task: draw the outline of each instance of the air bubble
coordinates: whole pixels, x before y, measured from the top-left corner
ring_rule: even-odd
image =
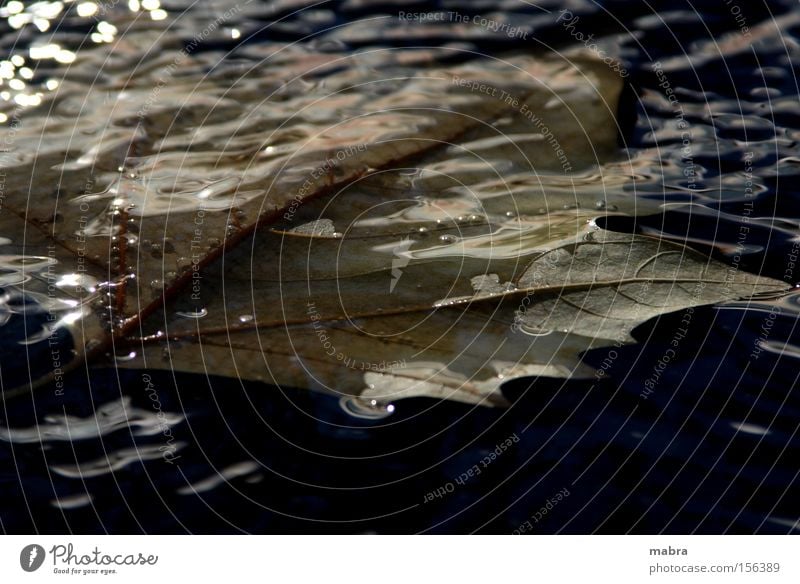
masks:
[[[84,346],[86,350],[86,351],[90,351],[96,348],[102,344],[100,340],[98,339],[91,339],[86,342]]]
[[[179,272],[185,271],[191,269],[193,265],[193,262],[191,258],[183,256],[176,258],[176,267]]]
[[[194,311],[180,311],[176,312],[176,316],[187,319],[199,319],[204,317],[208,315],[208,310],[205,308],[201,308],[200,310]]]
[[[151,292],[154,297],[159,297],[163,292],[165,286],[163,280],[155,279],[150,282],[150,286]]]
[[[528,336],[539,337],[550,335],[554,331],[551,329],[547,329],[542,327],[538,327],[526,325],[523,324],[519,329],[522,333]]]
[[[115,354],[114,359],[117,362],[128,362],[134,360],[138,354],[134,351],[127,351],[129,352],[124,352],[120,354]]]
[[[367,399],[356,397],[344,396],[339,401],[339,405],[344,412],[356,418],[371,420],[377,420],[389,417],[395,410],[395,406],[390,403],[384,403],[375,399]]]

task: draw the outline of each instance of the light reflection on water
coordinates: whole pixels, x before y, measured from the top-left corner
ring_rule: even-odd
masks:
[[[34,27],[41,34],[26,46],[18,47],[4,60],[0,61],[0,99],[24,109],[15,111],[17,116],[26,108],[40,105],[45,93],[55,91],[59,86],[59,80],[54,78],[44,79],[37,72],[40,68],[51,69],[61,65],[69,65],[75,62],[78,54],[48,37],[45,33],[57,35],[61,19],[68,14],[71,23],[77,19],[83,19],[92,25],[88,38],[81,43],[81,50],[87,40],[94,44],[112,43],[116,40],[119,28],[103,18],[107,16],[122,20],[136,20],[145,14],[155,21],[165,20],[169,14],[161,8],[159,0],[131,0],[126,3],[116,0],[110,3],[68,0],[64,2],[22,2],[14,0],[0,7],[0,15],[12,30],[21,30],[27,27]],[[118,4],[125,5],[130,12],[129,17],[122,16]],[[0,122],[9,122],[9,112],[0,113]]]

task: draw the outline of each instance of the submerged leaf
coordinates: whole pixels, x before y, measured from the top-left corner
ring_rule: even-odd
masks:
[[[633,199],[624,189],[642,168],[618,154],[615,115],[623,80],[606,64],[592,60],[509,55],[504,59],[478,57],[459,65],[446,65],[445,50],[377,50],[352,53],[315,52],[307,46],[269,44],[248,49],[262,58],[243,77],[225,68],[207,70],[221,55],[185,55],[163,38],[141,41],[133,34],[113,53],[101,48],[84,54],[53,93],[25,115],[0,163],[9,172],[0,217],[2,232],[22,236],[8,257],[34,262],[20,282],[12,268],[5,289],[38,298],[51,314],[61,309],[64,291],[52,292],[40,270],[50,262],[42,246],[55,245],[61,280],[79,288],[66,302],[74,315],[56,322],[71,334],[57,347],[77,365],[104,354],[121,367],[165,368],[268,381],[277,385],[340,393],[360,415],[378,415],[391,399],[421,395],[485,404],[504,404],[499,388],[505,380],[527,375],[591,376],[578,355],[587,348],[630,341],[630,329],[652,316],[685,307],[783,289],[782,283],[735,271],[675,244],[598,230],[591,221],[600,214],[657,212],[658,202]],[[104,69],[136,70],[123,81],[86,87],[85,76],[106,59]],[[12,383],[58,378],[67,367],[59,361]],[[164,56],[141,68],[131,67],[142,47],[154,42]],[[24,343],[50,341],[50,328],[39,339],[25,328]]]
[[[782,289],[782,283],[736,271],[681,246],[642,237],[616,234],[598,229],[591,220],[603,211],[643,212],[642,203],[613,190],[614,181],[624,181],[623,165],[613,160],[617,133],[612,117],[620,87],[619,79],[601,74],[581,89],[579,74],[574,84],[550,86],[547,100],[538,99],[545,135],[530,131],[533,121],[520,119],[520,107],[511,108],[493,125],[483,124],[463,134],[458,141],[419,155],[406,166],[371,172],[318,201],[302,206],[271,229],[259,229],[254,236],[211,266],[197,281],[194,304],[184,296],[145,324],[136,360],[124,365],[158,367],[266,381],[284,387],[302,387],[358,397],[359,408],[379,412],[395,399],[418,395],[497,405],[505,403],[498,389],[505,380],[523,376],[590,376],[594,373],[579,362],[580,353],[589,348],[631,341],[630,330],[650,317],[682,308]],[[564,145],[575,168],[566,171],[554,145]],[[583,64],[580,73],[604,69],[596,64]],[[537,104],[537,85],[524,92]],[[185,318],[200,309],[202,318]]]

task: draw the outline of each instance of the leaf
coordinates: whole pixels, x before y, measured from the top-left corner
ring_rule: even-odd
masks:
[[[387,401],[422,394],[476,403],[503,404],[498,388],[504,380],[525,375],[591,375],[577,357],[585,348],[629,340],[629,329],[651,316],[683,307],[781,289],[782,283],[738,272],[725,282],[726,267],[676,245],[597,230],[590,221],[599,214],[656,212],[657,203],[637,201],[623,190],[641,168],[617,154],[614,114],[622,82],[604,63],[544,57],[479,58],[462,65],[443,66],[439,51],[392,50],[348,54],[314,53],[307,48],[269,46],[264,61],[233,83],[225,69],[206,75],[203,59],[191,57],[176,75],[164,53],[164,67],[142,68],[122,85],[87,89],[81,79],[65,78],[58,92],[25,116],[1,165],[14,172],[6,187],[3,212],[26,255],[50,241],[57,242],[60,280],[91,276],[94,282],[73,291],[73,316],[58,321],[74,340],[72,367],[115,353],[118,366],[196,371],[340,393],[360,415],[380,415]],[[9,284],[29,296],[52,281],[36,271],[25,285]],[[53,381],[67,365],[34,371]],[[117,58],[122,71],[128,63],[124,50]]]

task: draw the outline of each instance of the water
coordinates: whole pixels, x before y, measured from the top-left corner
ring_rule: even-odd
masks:
[[[114,306],[117,296],[99,259],[113,252],[93,242],[118,235],[159,262],[153,274],[130,269],[150,299],[193,260],[180,241],[163,241],[165,224],[146,223],[169,211],[196,213],[201,200],[212,235],[201,243],[212,250],[241,220],[227,210],[255,202],[260,193],[251,187],[307,135],[286,132],[265,147],[263,139],[319,91],[313,76],[287,81],[315,60],[321,80],[339,70],[336,53],[425,45],[409,68],[432,61],[470,63],[469,51],[596,50],[619,57],[631,84],[620,117],[623,154],[577,177],[592,200],[579,208],[574,186],[556,174],[543,177],[545,192],[558,194],[562,224],[510,203],[499,184],[471,197],[443,175],[469,182],[474,170],[451,150],[428,172],[397,170],[408,187],[400,203],[360,217],[362,200],[353,199],[350,225],[318,221],[325,199],[300,208],[291,229],[329,237],[337,247],[354,228],[381,235],[401,227],[413,243],[407,258],[517,258],[581,217],[606,211],[597,226],[685,242],[731,266],[796,284],[800,209],[794,177],[798,174],[798,12],[788,0],[757,6],[707,2],[573,2],[567,16],[558,2],[403,5],[404,11],[451,10],[521,27],[519,33],[456,22],[398,23],[393,5],[347,0],[306,7],[304,2],[201,3],[7,3],[0,14],[6,60],[0,63],[2,121],[12,128],[15,113],[24,123],[3,135],[6,203],[13,207],[19,187],[10,169],[41,156],[31,200],[63,200],[40,218],[67,241],[81,204],[88,205],[87,271],[77,271],[70,255],[49,255],[46,240],[13,241],[20,228],[11,214],[0,214],[3,242],[3,386],[14,387],[54,366],[51,347],[34,336],[57,334],[60,364],[81,344],[64,331],[107,291],[103,306]],[[0,433],[0,525],[5,532],[332,532],[481,531],[510,533],[563,488],[571,492],[534,529],[539,532],[791,532],[800,517],[796,494],[798,294],[673,313],[635,329],[636,345],[590,350],[583,362],[602,375],[590,380],[514,379],[500,371],[495,382],[511,406],[500,410],[416,397],[382,403],[260,384],[144,368],[65,373],[33,395],[5,400]],[[303,108],[302,121],[310,127],[340,120],[352,105],[344,98],[339,109]],[[191,304],[176,308],[186,332],[219,316]],[[520,439],[462,485],[455,480],[514,435]],[[472,284],[487,294],[509,281],[503,272]],[[160,72],[183,50],[186,56],[155,95]],[[120,215],[105,214],[111,207],[137,225],[157,227],[119,233]],[[243,309],[233,317],[245,325],[261,317]],[[245,128],[237,121],[250,107],[258,113]],[[162,359],[181,351],[182,343],[169,341]],[[383,58],[366,56],[360,66],[385,65]],[[501,221],[500,235],[487,237],[490,221]],[[580,40],[591,34],[601,40],[593,50]],[[518,161],[508,158],[497,170],[508,174]],[[124,366],[130,348],[111,351]],[[270,94],[274,109],[253,108]],[[656,213],[630,218],[631,206]],[[363,192],[382,191],[377,178]],[[264,64],[278,46],[286,53]],[[443,497],[427,496],[450,484]],[[492,146],[476,139],[475,151]]]

